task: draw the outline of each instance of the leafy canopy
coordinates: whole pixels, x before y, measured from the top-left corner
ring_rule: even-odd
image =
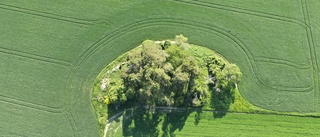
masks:
[[[124,62],[120,62],[116,67],[109,71],[101,84],[101,96],[103,96],[105,104],[115,104],[117,108],[119,105],[124,103],[129,99],[133,99],[147,106],[170,106],[191,105],[197,107],[210,103],[211,95],[215,95],[228,93],[232,94],[232,89],[236,88],[235,84],[239,82],[241,75],[240,69],[235,64],[231,64],[217,55],[193,56],[197,53],[189,48],[192,46],[186,41],[189,39],[179,34],[173,41],[168,40],[164,41],[155,41],[147,40],[143,42],[141,46],[129,52]]]

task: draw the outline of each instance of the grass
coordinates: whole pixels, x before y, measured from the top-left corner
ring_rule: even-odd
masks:
[[[273,115],[231,113],[227,114],[224,118],[218,119],[212,117],[213,113],[211,112],[205,112],[199,113],[195,112],[191,112],[189,116],[185,119],[183,118],[184,114],[178,113],[171,113],[158,115],[154,114],[148,117],[156,117],[156,119],[144,119],[145,124],[148,123],[155,124],[155,126],[149,126],[139,127],[142,125],[137,125],[136,121],[142,120],[138,115],[144,115],[139,113],[131,117],[125,119],[121,118],[122,122],[118,123],[111,123],[108,136],[147,136],[151,135],[160,136],[178,136],[176,137],[185,136],[218,136],[216,137],[225,136],[260,136],[264,137],[275,136],[319,136],[317,125],[319,125],[320,120],[316,118],[304,117],[281,116]],[[196,118],[200,117],[200,122],[196,123]]]
[[[280,1],[230,0],[226,1],[216,0],[179,0],[155,1],[137,0],[130,2],[115,0],[97,0],[90,2],[83,0],[55,1],[45,1],[33,0],[29,1],[11,0],[2,0],[0,4],[0,73],[0,122],[0,136],[30,136],[34,137],[51,136],[99,136],[99,129],[90,98],[94,80],[101,70],[118,56],[133,48],[146,39],[168,39],[177,34],[182,34],[189,38],[191,43],[203,45],[218,52],[228,60],[238,65],[244,75],[239,86],[240,93],[247,101],[256,106],[269,110],[302,114],[319,112],[319,67],[320,39],[319,10],[320,2],[315,0]],[[294,122],[305,118],[293,117],[283,117],[291,120],[287,122],[296,126],[303,125],[303,122],[296,124]],[[295,131],[282,128],[274,128],[278,131],[294,136]],[[316,134],[318,131],[306,130],[310,134]],[[281,120],[282,116],[273,116]],[[297,129],[301,134],[306,132]],[[318,119],[313,119],[315,124]]]
[[[206,112],[200,117],[203,117],[202,121],[197,125],[194,125],[194,119],[190,118],[196,114],[191,114],[191,116],[186,122],[185,127],[180,131],[175,132],[177,136],[192,136],[196,135],[203,136],[315,136],[319,135],[315,127],[319,124],[319,120],[312,118],[298,118],[286,116],[261,115],[253,114],[229,114],[222,119],[213,119],[210,113]]]

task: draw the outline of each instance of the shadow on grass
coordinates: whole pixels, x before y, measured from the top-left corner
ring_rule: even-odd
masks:
[[[225,116],[229,109],[231,104],[234,103],[235,98],[234,93],[234,87],[229,87],[229,89],[224,91],[219,92],[213,91],[211,96],[212,102],[212,107],[213,107],[215,111],[213,111],[213,117],[216,118],[221,118]]]
[[[122,135],[124,136],[151,137],[157,136],[168,137],[175,136],[174,133],[177,130],[182,130],[185,124],[185,123],[189,116],[194,110],[182,109],[152,109],[154,110],[147,109],[137,108],[129,111],[125,111],[127,112],[123,114],[122,131]],[[200,121],[200,117],[198,117],[195,121],[199,122]]]
[[[181,131],[183,128],[185,124],[185,122],[188,118],[191,112],[187,110],[186,111],[178,112],[174,112],[165,114],[163,123],[162,124],[162,130],[163,132],[162,137],[166,137],[173,136],[175,135],[173,133],[177,130]]]
[[[159,136],[159,131],[157,127],[161,121],[161,114],[159,113],[152,113],[147,110],[132,110],[124,114],[123,119],[124,119],[122,123],[123,129],[123,136],[128,136],[147,137],[154,137]],[[137,111],[142,111],[140,112],[135,112]]]
[[[203,112],[202,108],[182,108],[162,107],[158,107],[151,109],[147,109],[143,107],[139,104],[132,101],[120,107],[116,111],[115,107],[109,107],[108,111],[108,115],[112,116],[122,112],[122,136],[147,137],[161,136],[162,137],[170,137],[175,136],[174,133],[176,130],[181,131],[185,125],[186,120],[187,120],[191,113],[194,113],[194,125],[198,125],[201,119],[201,115]],[[212,112],[214,118],[223,118],[227,113],[230,106],[234,101],[234,94],[232,90],[227,92],[212,92],[211,98],[213,103],[211,104],[214,109]],[[113,121],[120,122],[120,118],[116,119]],[[124,109],[126,108],[133,108],[131,109]]]

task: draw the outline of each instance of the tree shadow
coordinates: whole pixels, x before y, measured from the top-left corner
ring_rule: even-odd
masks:
[[[211,90],[212,96],[211,94],[212,104],[213,109],[214,107],[213,116],[215,118],[220,118],[224,117],[227,113],[229,109],[231,104],[234,103],[235,98],[234,93],[234,89],[236,89],[232,86],[229,86],[226,90],[218,92],[215,90]]]
[[[202,112],[202,108],[199,108],[194,111],[196,112],[195,117],[194,124],[197,125],[199,124],[201,119],[201,115],[203,111]]]
[[[185,124],[185,122],[188,118],[191,112],[190,110],[186,110],[182,111],[173,111],[169,113],[166,113],[164,117],[164,120],[162,124],[162,130],[163,132],[162,137],[175,137],[174,132],[177,130],[181,131],[183,128]]]
[[[130,107],[133,109],[125,110],[121,108],[116,111],[114,107],[110,107],[111,111],[107,111],[111,114],[108,116],[112,116],[112,114],[118,114],[114,112],[124,111],[122,115],[123,116],[122,127],[122,135],[125,136],[150,137],[156,136],[167,137],[175,137],[174,131],[181,131],[185,125],[186,120],[188,119],[191,113],[194,113],[194,125],[199,125],[203,111],[201,107],[197,108],[174,108],[166,107],[146,108],[136,103],[131,102],[131,104],[122,107]],[[234,103],[234,88],[230,86],[230,90],[226,90],[218,92],[212,90],[211,95],[212,102],[211,104],[214,109],[213,114],[213,118],[221,118],[225,116],[231,104]],[[118,119],[115,121],[119,121]],[[161,108],[163,109],[156,109]]]
[[[122,135],[125,136],[149,137],[159,136],[164,137],[173,137],[175,136],[174,132],[178,130],[179,131],[181,131],[185,125],[186,120],[187,120],[191,113],[196,112],[195,114],[195,118],[194,123],[196,126],[200,121],[200,116],[202,112],[202,109],[178,109],[162,110],[164,109],[146,110],[141,108],[137,108],[124,112],[126,113],[123,113],[122,131]]]
[[[133,121],[134,109],[130,110],[126,110],[128,111],[124,112],[123,116],[123,120],[122,125],[123,129],[122,132],[123,136],[129,136],[133,134],[133,128],[135,128],[131,125],[133,125]]]
[[[158,126],[162,120],[161,117],[162,114],[161,113],[153,112],[150,110],[140,108],[136,108],[129,111],[125,111],[127,112],[125,114],[124,112],[122,125],[123,127],[122,132],[123,136],[127,136],[146,137],[150,137],[159,136],[159,132]]]

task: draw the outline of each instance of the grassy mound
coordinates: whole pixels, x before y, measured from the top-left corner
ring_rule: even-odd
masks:
[[[108,107],[115,107],[117,110],[121,105],[128,106],[125,101],[129,100],[130,105],[131,103],[152,107],[160,106],[177,107],[200,107],[204,109],[222,111],[228,111],[231,104],[233,104],[236,96],[238,100],[236,105],[232,105],[234,110],[243,111],[250,109],[250,105],[241,98],[238,91],[237,85],[242,74],[237,66],[228,62],[225,58],[216,52],[203,47],[187,43],[187,39],[181,35],[177,35],[175,40],[153,41],[148,40],[144,42],[136,48],[122,55],[104,68],[95,81],[92,93],[92,99],[93,103],[99,123],[101,134],[108,119],[107,111]],[[159,85],[158,89],[149,85]],[[182,77],[184,75],[187,77]],[[134,81],[129,80],[134,79]]]

